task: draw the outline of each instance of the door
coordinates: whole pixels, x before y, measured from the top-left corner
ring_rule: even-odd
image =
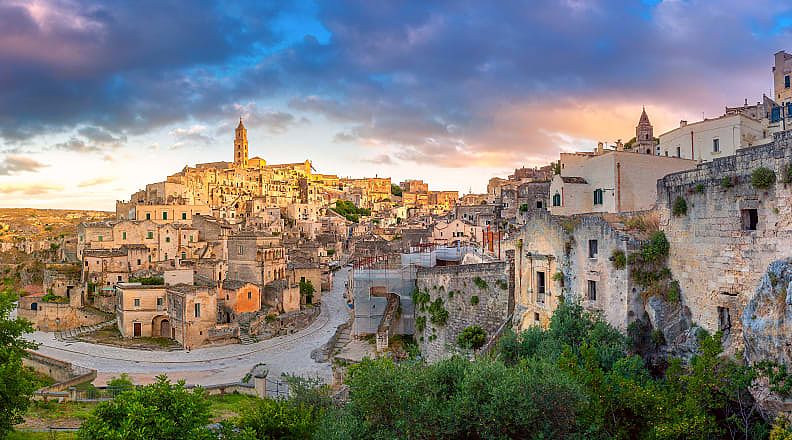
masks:
[[[161,322],[160,327],[160,336],[163,337],[168,337],[168,336],[171,332],[170,333],[170,328],[169,321],[166,319]]]
[[[134,323],[133,324],[133,336],[136,337],[140,337],[142,332],[142,323],[136,322]]]

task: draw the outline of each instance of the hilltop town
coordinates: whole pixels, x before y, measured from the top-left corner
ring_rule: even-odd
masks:
[[[35,325],[34,339],[43,345],[28,362],[40,371],[56,366],[64,371],[63,386],[41,391],[59,397],[82,378],[103,387],[116,371],[127,371],[138,383],[148,383],[159,370],[205,387],[271,396],[279,374],[309,373],[342,390],[349,366],[377,356],[400,360],[417,357],[430,364],[459,355],[472,358],[492,353],[503,335],[550,327],[557,308],[574,303],[623,333],[645,342],[640,353],[659,371],[671,357],[689,361],[701,352],[702,334],[719,334],[724,355],[750,365],[792,365],[792,299],[792,129],[792,55],[780,51],[775,56],[773,96],[727,108],[717,118],[682,122],[667,133],[655,134],[648,110],[639,110],[633,139],[597,143],[585,152],[563,153],[551,163],[491,179],[482,195],[434,190],[422,179],[394,182],[388,177],[347,178],[317,172],[311,160],[278,165],[248,154],[247,128],[241,118],[228,145],[229,161],[195,164],[154,182],[116,203],[114,215],[96,212],[20,213],[30,219],[22,224],[7,211],[0,212],[0,258],[36,258],[41,264],[14,278],[13,264],[5,264],[3,274],[21,287],[17,313]],[[752,388],[757,404],[766,414],[792,415],[791,397],[766,383]],[[237,357],[239,361],[218,371],[199,363]],[[132,366],[128,349],[141,351]],[[107,360],[95,364],[87,360],[99,354]],[[157,362],[172,362],[174,367],[158,367]]]

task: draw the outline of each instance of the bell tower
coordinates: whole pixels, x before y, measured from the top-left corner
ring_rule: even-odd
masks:
[[[239,124],[235,130],[234,151],[234,162],[236,166],[247,167],[248,163],[248,148],[247,131],[240,116]]]
[[[636,127],[636,140],[634,146],[635,151],[642,154],[646,154],[655,155],[656,142],[655,142],[653,134],[653,127],[644,108],[640,117],[639,123]]]

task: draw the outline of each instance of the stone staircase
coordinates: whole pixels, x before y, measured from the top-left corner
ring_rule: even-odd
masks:
[[[389,337],[391,333],[391,325],[394,319],[400,304],[400,298],[397,294],[389,292],[387,295],[387,306],[381,322],[379,324],[376,336],[376,347],[378,352],[386,350],[389,344]]]
[[[116,324],[117,320],[115,318],[104,322],[89,326],[81,326],[76,328],[65,330],[60,332],[56,332],[55,336],[58,340],[62,341],[71,342],[75,342],[80,335],[98,330]]]
[[[240,323],[240,332],[239,336],[240,344],[245,345],[249,345],[260,341],[257,336],[250,333],[250,321]]]

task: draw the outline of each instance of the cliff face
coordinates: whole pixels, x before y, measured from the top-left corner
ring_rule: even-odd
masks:
[[[767,271],[762,277],[758,287],[743,311],[742,318],[746,360],[753,363],[763,360],[770,360],[792,366],[792,259],[786,259],[772,262]]]
[[[761,277],[759,285],[743,311],[742,318],[745,353],[746,360],[752,364],[765,360],[773,361],[788,366],[792,365],[792,258],[771,262],[766,273]],[[783,397],[771,392],[767,383],[760,383],[753,391],[754,396],[764,410],[774,413],[792,414],[792,399]]]

